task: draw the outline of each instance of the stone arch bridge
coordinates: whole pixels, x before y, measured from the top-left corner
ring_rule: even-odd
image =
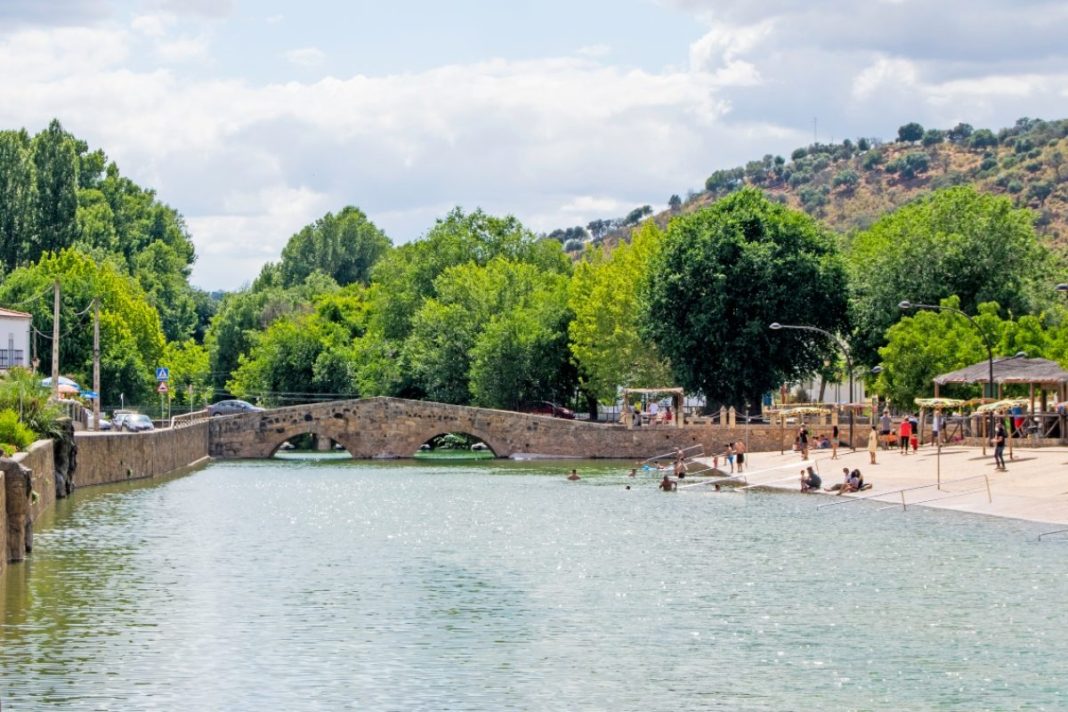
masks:
[[[564,457],[640,459],[701,443],[710,454],[730,437],[739,438],[743,433],[709,426],[626,428],[620,425],[570,420],[498,410],[382,397],[285,407],[266,411],[213,418],[209,430],[210,455],[217,458],[268,458],[288,439],[308,433],[331,439],[343,446],[354,458],[410,458],[421,445],[437,435],[452,432],[466,433],[480,439],[500,458],[523,453]]]

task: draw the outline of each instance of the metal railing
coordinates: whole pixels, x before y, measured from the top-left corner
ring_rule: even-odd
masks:
[[[831,502],[818,505],[816,509],[821,509],[861,501],[885,499],[894,495],[900,495],[901,500],[900,504],[895,503],[879,508],[879,510],[895,508],[899,506],[906,512],[908,505],[918,505],[985,491],[988,498],[988,503],[992,503],[989,475],[981,474],[943,482],[909,487],[893,490],[875,492],[864,496],[852,496]],[[908,502],[905,493],[915,491],[933,488],[941,489],[944,485],[976,480],[981,478],[984,482],[983,486],[959,492],[955,492],[944,495],[916,501]]]

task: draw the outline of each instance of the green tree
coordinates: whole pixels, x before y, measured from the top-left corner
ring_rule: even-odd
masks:
[[[901,317],[897,304],[904,299],[922,303],[933,303],[956,294],[965,312],[974,313],[981,302],[994,301],[1012,313],[1029,313],[1039,305],[1037,280],[1042,279],[1049,253],[1039,244],[1027,210],[1014,209],[1010,200],[981,193],[970,187],[954,187],[928,195],[887,215],[853,239],[849,254],[852,291],[852,320],[856,330],[854,341],[859,362],[874,364],[888,328]]]
[[[677,212],[681,209],[682,205],[682,200],[677,194],[673,194],[669,199],[668,203],[669,209],[673,212]]]
[[[0,131],[0,267],[13,268],[20,265],[35,241],[36,184],[34,179],[30,154],[31,143],[26,131]]]
[[[835,351],[827,340],[806,332],[769,332],[771,322],[817,326],[835,333],[846,328],[846,274],[833,240],[811,217],[771,202],[755,189],[745,189],[702,210],[673,220],[643,285],[642,298],[647,305],[643,315],[644,332],[670,360],[678,383],[689,390],[704,393],[710,400],[734,404],[757,403],[763,393],[785,382],[813,372]]]
[[[48,251],[58,251],[72,245],[77,234],[76,212],[77,208],[77,160],[74,141],[62,128],[58,120],[53,119],[45,130],[33,138],[31,150],[37,199],[36,210],[35,243],[32,250],[24,257],[30,261],[36,260],[41,253]]]
[[[381,231],[357,207],[347,206],[336,215],[329,213],[311,225],[305,227],[290,238],[282,253],[281,269],[285,286],[289,287],[301,284],[312,272],[319,271],[330,276],[341,286],[357,282],[365,284],[369,282],[373,266],[391,247],[390,239]]]
[[[311,302],[312,311],[296,311],[275,319],[265,331],[251,333],[252,347],[239,357],[239,364],[226,388],[236,395],[254,398],[264,403],[289,404],[319,399],[356,396],[354,340],[364,333],[368,316],[368,305],[365,291],[361,285],[353,284],[343,289],[318,294]]]
[[[480,405],[513,406],[518,398],[551,398],[568,394],[574,385],[566,347],[566,323],[570,317],[566,307],[567,274],[544,273],[537,265],[498,257],[483,266],[471,262],[450,268],[435,281],[436,296],[425,301],[415,316],[411,333],[404,343],[404,359],[418,388],[428,398],[439,401],[466,404],[474,397]],[[532,359],[509,364],[500,361],[520,343],[542,345],[548,342],[559,348],[557,352],[539,347]],[[508,340],[511,327],[518,324],[530,325],[539,320],[537,327],[518,342]],[[525,386],[521,391],[507,395],[501,392],[499,384],[519,378]],[[550,378],[544,376],[546,372],[557,374]]]
[[[73,248],[57,254],[44,255],[36,264],[15,270],[0,286],[0,303],[25,303],[23,308],[33,314],[33,323],[40,333],[36,339],[36,353],[45,354],[51,351],[52,301],[50,297],[51,286],[56,279],[60,282],[62,302],[60,320],[60,367],[62,372],[76,377],[86,384],[92,371],[92,327],[91,305],[95,297],[100,299],[102,399],[118,402],[120,392],[129,403],[149,398],[152,390],[153,368],[158,365],[164,342],[159,316],[137,283],[112,261],[97,262]]]
[[[603,403],[615,402],[619,386],[650,387],[666,385],[671,382],[670,367],[655,346],[639,334],[641,308],[638,286],[644,278],[664,236],[655,223],[648,222],[635,232],[630,243],[623,243],[609,253],[597,251],[576,266],[569,288],[569,304],[574,316],[569,326],[570,348],[578,365],[580,385],[584,391]]]
[[[924,128],[919,123],[911,122],[899,127],[898,132],[898,140],[902,142],[914,142],[919,141],[923,138],[924,132]]]
[[[187,406],[202,406],[210,402],[213,391],[211,384],[210,362],[207,349],[193,340],[189,339],[182,342],[170,342],[165,344],[159,365],[168,367],[170,374],[168,397],[176,404]]]

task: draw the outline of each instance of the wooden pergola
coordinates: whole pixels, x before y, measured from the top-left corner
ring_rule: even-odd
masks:
[[[633,394],[650,395],[671,395],[673,407],[675,414],[673,427],[682,428],[683,422],[684,388],[679,387],[663,387],[661,388],[622,388],[622,395],[624,420],[628,429],[632,429],[634,425],[633,416],[629,407],[629,395]]]
[[[1005,411],[1003,390],[1005,385],[1028,385],[1029,415],[1033,416],[1039,412],[1045,413],[1048,409],[1048,392],[1055,392],[1059,403],[1064,403],[1068,398],[1068,372],[1057,363],[1048,359],[1038,358],[1006,358],[993,361],[993,381],[997,388],[998,407],[988,407],[979,409],[997,412]],[[990,380],[990,363],[986,360],[957,370],[937,376],[933,379],[936,399],[942,386],[957,384],[987,384]],[[1039,392],[1039,410],[1035,409],[1036,386]],[[985,450],[985,442],[990,433],[983,432],[982,436]]]
[[[1042,410],[1046,409],[1048,391],[1056,391],[1059,403],[1068,400],[1068,372],[1057,363],[1048,359],[1009,358],[993,361],[993,379],[998,389],[998,400],[1003,397],[1003,386],[1008,385],[1028,385],[1032,413],[1034,412],[1035,390],[1036,386],[1040,389]],[[983,361],[933,378],[935,397],[939,397],[939,390],[941,386],[953,384],[984,384],[989,382],[989,361]]]

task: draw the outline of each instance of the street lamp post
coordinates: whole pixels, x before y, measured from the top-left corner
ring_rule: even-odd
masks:
[[[854,392],[854,384],[853,365],[848,344],[838,336],[821,328],[805,325],[787,325],[776,322],[769,325],[769,329],[776,330],[788,329],[795,330],[810,331],[822,334],[831,339],[842,352],[846,361],[849,380],[849,428],[850,448],[855,451],[854,437],[855,413],[853,408]]]
[[[988,394],[991,399],[995,400],[994,379],[994,364],[993,349],[986,331],[980,327],[973,317],[961,310],[953,307],[915,303],[903,299],[898,305],[901,310],[907,311],[913,309],[930,309],[938,311],[952,311],[966,318],[971,325],[979,332],[988,355]],[[982,439],[982,450],[984,457],[986,453],[986,439],[992,437],[994,426],[994,416],[992,411],[988,417],[988,431]]]

